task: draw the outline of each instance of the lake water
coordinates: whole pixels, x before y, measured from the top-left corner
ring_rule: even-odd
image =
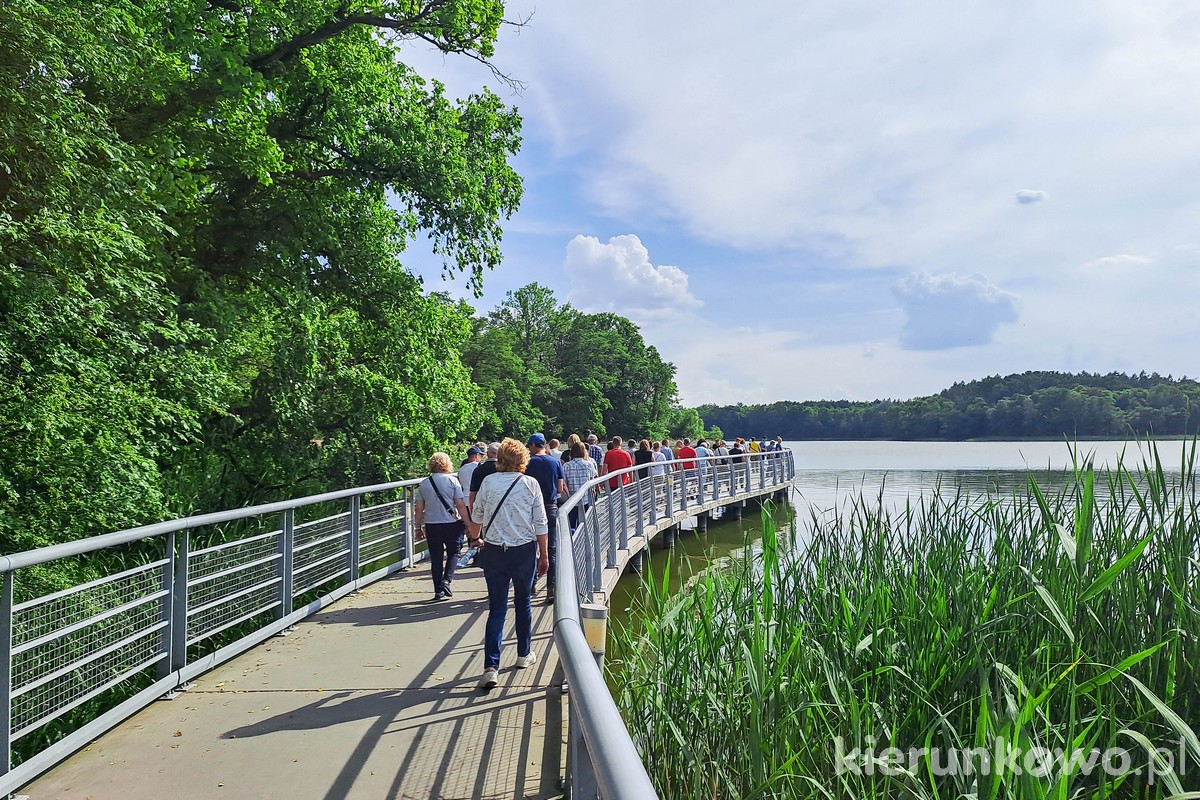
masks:
[[[885,504],[897,505],[937,485],[962,487],[967,492],[1006,494],[1025,490],[1031,472],[1047,488],[1062,484],[1072,468],[1073,454],[1081,463],[1090,459],[1099,472],[1122,463],[1132,469],[1141,466],[1151,453],[1146,443],[1115,441],[1089,441],[1070,446],[1064,442],[905,442],[883,441],[809,441],[785,443],[794,453],[798,476],[790,504],[776,508],[774,520],[781,531],[791,530],[794,537],[796,514],[833,508],[862,492],[873,498],[883,495]],[[761,524],[758,509],[751,505],[742,520],[726,520],[711,523],[707,534],[683,533],[670,553],[652,544],[651,570],[661,576],[669,561],[674,585],[706,567],[714,558],[723,557],[759,535]],[[642,577],[627,572],[616,588],[609,607],[616,622],[640,590]],[[1155,442],[1164,469],[1178,472],[1192,442],[1170,440]]]

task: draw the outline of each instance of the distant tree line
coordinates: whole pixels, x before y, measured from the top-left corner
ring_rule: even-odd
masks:
[[[834,439],[963,440],[985,438],[1036,438],[1195,435],[1200,429],[1200,383],[1190,379],[1142,373],[1132,376],[1119,373],[1098,374],[1032,371],[956,384],[935,395],[907,400],[778,402],[766,405],[702,406],[696,409],[706,423],[739,435],[778,436],[791,440]]]

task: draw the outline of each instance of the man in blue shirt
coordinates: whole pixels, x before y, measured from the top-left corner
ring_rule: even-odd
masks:
[[[556,576],[556,530],[558,498],[561,493],[565,498],[567,491],[565,475],[561,462],[547,453],[546,439],[542,433],[533,433],[526,443],[532,455],[524,473],[537,481],[541,490],[545,506],[548,524],[548,543],[549,567],[547,573],[547,590],[546,599],[547,603],[553,603],[555,594]]]

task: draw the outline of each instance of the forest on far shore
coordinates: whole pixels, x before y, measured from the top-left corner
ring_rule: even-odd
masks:
[[[938,394],[906,400],[777,402],[765,405],[704,405],[695,409],[707,425],[735,435],[769,437],[781,436],[786,440],[831,439],[964,440],[990,438],[1109,438],[1194,435],[1200,430],[1200,383],[1192,379],[1141,373],[1137,375],[1031,371],[1005,376],[993,376],[954,385]]]

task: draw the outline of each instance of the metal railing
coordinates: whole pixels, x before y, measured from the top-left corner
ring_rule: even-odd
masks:
[[[559,507],[557,526],[557,577],[554,638],[567,685],[569,702],[568,783],[572,799],[657,800],[658,796],[642,762],[635,743],[611,695],[584,628],[584,611],[607,605],[605,571],[621,572],[634,545],[645,547],[652,536],[694,515],[788,488],[796,477],[792,452],[787,450],[736,456],[714,456],[685,469],[681,460],[629,468],[595,479]],[[576,534],[572,536],[569,526],[569,513],[588,498],[593,501],[580,509]]]
[[[170,521],[0,557],[0,767],[0,797],[6,796],[150,703],[341,598],[421,559],[411,521],[419,478]],[[650,537],[690,515],[787,487],[796,474],[789,450],[738,457],[715,457],[689,470],[669,461],[663,475],[653,475],[655,465],[638,466],[594,480],[560,507],[555,641],[568,683],[571,727],[569,750],[573,796],[628,800],[657,797],[585,637],[581,623],[581,604],[592,604],[602,589],[605,572],[621,568],[631,540]],[[30,592],[47,564],[54,574],[87,574],[70,586]],[[572,538],[568,526],[569,510],[602,488],[606,490],[581,514],[580,533]],[[18,743],[35,752],[14,766],[13,749]],[[607,491],[607,481],[627,474],[632,481]]]
[[[171,521],[0,557],[0,767],[0,798],[12,792],[110,728],[191,679],[276,634],[341,597],[420,559],[410,521],[419,478]],[[48,573],[87,575],[75,585],[26,597],[17,592]],[[14,767],[13,747],[31,741],[47,744]]]

